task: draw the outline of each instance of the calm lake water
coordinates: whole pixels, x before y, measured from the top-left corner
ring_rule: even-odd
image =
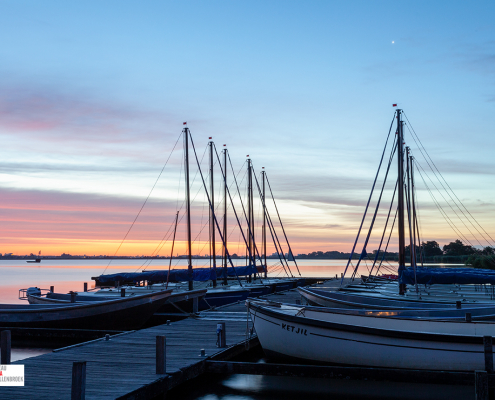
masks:
[[[114,260],[109,264],[109,260],[43,260],[38,264],[31,263],[21,260],[10,260],[0,261],[0,273],[2,277],[0,284],[0,303],[22,303],[26,301],[18,299],[19,289],[35,286],[40,288],[47,289],[54,285],[57,292],[82,291],[84,282],[88,282],[88,287],[95,287],[91,277],[98,276],[104,273],[108,274],[120,272],[138,272],[144,269],[168,269],[168,260],[147,260],[131,259],[129,260]],[[298,264],[302,276],[311,277],[334,277],[343,273],[346,265],[346,260],[300,260]],[[270,267],[269,260],[269,276],[278,277],[286,276],[281,267],[277,266]],[[187,260],[173,260],[173,268],[187,268]],[[209,267],[209,260],[193,260],[194,267]],[[297,270],[291,264],[293,276],[297,276]],[[364,264],[360,269],[363,274],[368,272]],[[352,275],[351,267],[346,276]],[[239,259],[239,265],[246,265]]]

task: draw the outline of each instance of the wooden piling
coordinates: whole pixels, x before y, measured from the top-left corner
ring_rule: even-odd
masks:
[[[472,320],[472,316],[471,312],[466,312],[465,315],[465,321],[467,322],[471,322]]]
[[[492,337],[490,336],[485,336],[483,337],[484,349],[485,365],[485,369],[487,373],[493,373],[493,344]]]
[[[70,291],[71,301],[71,303],[75,303],[76,299],[76,297],[77,293],[72,291]]]
[[[0,364],[4,365],[12,363],[11,362],[11,331],[9,330],[3,330],[0,335],[1,335],[0,341],[1,343],[0,348],[1,346],[1,360]]]
[[[54,286],[50,286],[50,292],[53,293],[54,293]]]
[[[194,297],[193,300],[193,312],[194,314],[198,313],[199,307],[199,302],[198,297]]]
[[[218,347],[223,348],[227,347],[226,346],[226,329],[225,322],[219,322],[221,323],[217,323],[217,339]]]
[[[79,361],[77,362],[73,362],[72,373],[71,399],[72,400],[85,400],[86,372],[86,361]]]
[[[125,297],[125,288],[121,288],[121,297]]]
[[[461,309],[462,305],[462,302],[460,301],[456,301],[456,309]]]
[[[162,374],[160,375],[166,374],[166,337],[164,336],[156,336],[156,374]]]
[[[84,292],[87,292],[88,290],[88,283],[86,282],[84,282]]]

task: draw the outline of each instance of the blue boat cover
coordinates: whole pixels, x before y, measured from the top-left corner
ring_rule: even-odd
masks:
[[[417,267],[416,272],[417,284],[495,284],[495,271],[493,270],[468,268],[425,268]],[[411,285],[415,285],[415,278],[414,269],[410,267],[403,269],[398,282]]]
[[[121,273],[102,275],[98,277],[99,283],[112,283],[116,281],[125,282],[137,282],[145,280],[149,282],[162,282],[167,281],[168,270],[157,270],[155,271],[147,271],[135,273]],[[215,270],[211,268],[194,268],[192,280],[195,281],[205,281],[217,279],[221,279],[225,277],[225,269],[222,267],[216,267],[216,277],[215,274]],[[257,273],[257,268],[254,266],[245,266],[243,267],[235,267],[235,272],[232,266],[227,268],[227,276],[230,277],[251,275]],[[169,282],[176,282],[189,281],[188,269],[175,269],[170,271]]]

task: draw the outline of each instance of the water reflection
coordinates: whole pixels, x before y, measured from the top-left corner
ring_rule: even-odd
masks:
[[[325,400],[330,398],[334,400],[355,400],[360,399],[379,400],[394,400],[398,398],[408,400],[461,400],[474,397],[474,387],[446,385],[382,382],[346,380],[347,379],[325,379],[294,377],[282,377],[243,375],[231,375],[219,380],[214,377],[198,380],[195,385],[187,386],[195,389],[178,388],[174,389],[173,394],[167,398],[171,399],[194,400],[274,400],[303,399],[308,396],[313,400]]]

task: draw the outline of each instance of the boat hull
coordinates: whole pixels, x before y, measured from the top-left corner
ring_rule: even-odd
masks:
[[[455,335],[387,330],[311,319],[295,315],[290,315],[248,302],[248,308],[260,342],[267,356],[272,357],[294,359],[327,364],[355,365],[373,367],[469,371],[484,369],[484,353],[483,338],[475,336]]]
[[[74,329],[119,330],[128,330],[137,329],[144,325],[147,321],[165,302],[171,291],[165,291],[146,295],[100,302],[66,304],[53,306],[49,305],[40,306],[22,305],[0,305],[0,327],[20,327],[41,328]]]

